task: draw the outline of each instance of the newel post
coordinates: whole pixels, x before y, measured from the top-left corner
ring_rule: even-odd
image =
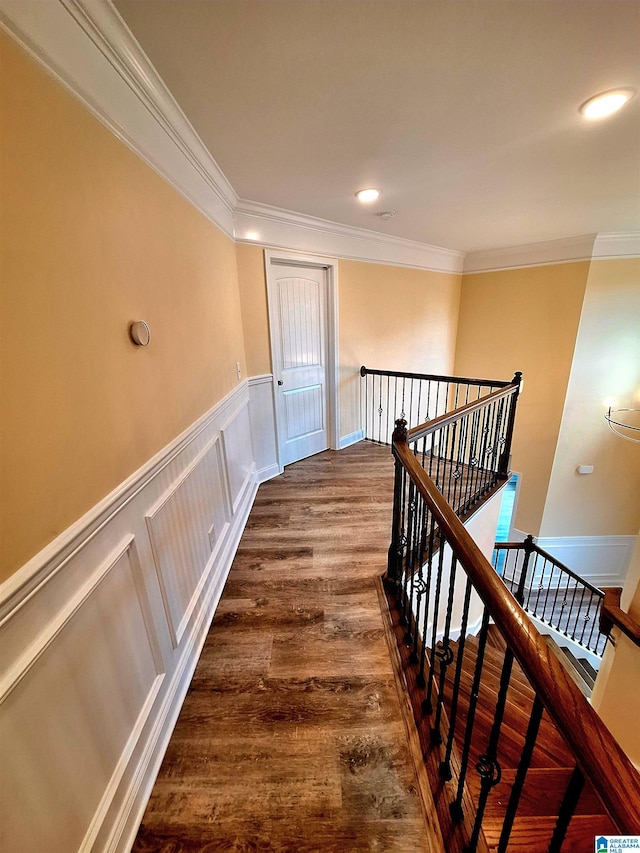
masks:
[[[498,475],[499,479],[506,479],[509,474],[509,465],[511,453],[511,449],[515,423],[516,408],[518,399],[522,385],[522,372],[519,371],[514,374],[512,384],[517,385],[516,390],[510,400],[509,412],[507,422],[504,447],[499,460]]]
[[[525,539],[523,543],[524,557],[517,590],[514,596],[520,605],[522,606],[524,602],[524,590],[526,583],[529,567],[530,557],[534,549],[534,542],[533,537],[530,533]]]
[[[388,562],[385,580],[387,584],[395,586],[401,575],[401,564],[403,552],[402,537],[404,478],[404,468],[394,452],[394,492],[391,540],[388,552]],[[395,444],[407,444],[407,423],[404,418],[396,419],[396,425],[392,437],[392,453]]]

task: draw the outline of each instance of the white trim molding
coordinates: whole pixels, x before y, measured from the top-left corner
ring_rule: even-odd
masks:
[[[0,675],[0,703],[8,737],[0,739],[0,797],[8,817],[2,827],[7,849],[127,852],[131,846],[211,622],[257,490],[256,471],[251,439],[249,385],[245,380],[0,587],[2,667]],[[25,824],[25,804],[38,802],[37,814]],[[47,754],[47,773],[40,764]]]
[[[623,586],[638,536],[617,536],[578,536],[556,537],[534,537],[535,544],[549,553],[585,580],[597,587]],[[513,529],[513,541],[524,541],[527,534],[521,530]]]
[[[339,449],[341,450],[361,441],[365,439],[365,433],[363,429],[359,429],[347,435],[340,437],[339,444]]]
[[[35,4],[20,0],[0,0],[0,25],[120,139],[221,230],[239,243],[251,243],[276,250],[313,252],[338,258],[458,274],[563,263],[600,258],[640,256],[640,234],[634,233],[594,234],[507,248],[467,253],[356,227],[240,198],[198,135],[113,4],[112,0],[51,0]]]
[[[618,233],[599,233],[596,238],[593,251],[593,259],[616,259],[636,257],[640,257],[640,232],[630,232],[626,233],[620,232]]]
[[[466,253],[464,264],[464,274],[523,268],[591,260],[596,234],[587,235],[518,246]]]
[[[267,248],[329,254],[335,258],[363,261],[409,267],[447,273],[460,274],[463,267],[464,253],[396,237],[370,230],[342,224],[246,200],[240,200],[234,211],[234,231],[236,242],[260,245]]]

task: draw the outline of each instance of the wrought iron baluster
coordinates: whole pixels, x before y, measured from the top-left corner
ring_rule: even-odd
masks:
[[[573,637],[573,632],[571,629],[572,620],[575,602],[576,597],[578,589],[577,582],[573,578],[572,593],[571,603],[567,614],[565,635]]]
[[[553,581],[553,576],[555,568],[552,564],[549,579],[545,587],[545,583],[544,579],[549,561],[545,558],[544,558],[542,579],[540,581],[540,586],[541,594],[544,589],[544,601],[541,616],[542,621],[549,621],[549,619],[553,617],[554,608],[552,606],[550,617],[546,616],[549,594]]]
[[[584,786],[584,776],[580,770],[576,765],[570,778],[559,812],[555,828],[546,853],[560,853],[561,848],[570,822],[576,808],[581,793]]]
[[[397,457],[394,457],[394,494],[391,539],[388,553],[387,572],[387,581],[396,587],[396,592],[400,598],[399,583],[403,549],[404,513],[404,500],[406,473],[404,468]],[[406,422],[398,420],[393,436],[394,440],[406,443]]]
[[[410,478],[405,475],[404,487],[402,497],[402,528],[400,560],[401,568],[401,580],[402,584],[400,601],[401,605],[400,618],[400,624],[407,625],[409,604],[407,596],[407,586],[410,573],[408,563],[410,559],[409,519],[410,509],[409,492],[413,484]]]
[[[407,422],[410,426],[414,422],[413,413],[413,379],[411,379],[409,383],[409,417],[407,418]],[[416,421],[415,423],[420,423],[420,421]]]
[[[475,715],[479,697],[480,684],[486,646],[489,621],[489,612],[485,606],[481,627],[479,634],[478,647],[465,730],[458,781],[458,785],[455,799],[450,805],[450,810],[452,817],[456,822],[462,820],[463,815],[462,802],[470,754],[471,744],[475,719]]]
[[[415,610],[414,629],[412,641],[412,651],[410,659],[412,663],[419,663],[418,657],[419,639],[419,630],[422,618],[422,604],[426,587],[423,574],[427,535],[428,519],[430,514],[426,504],[419,494],[420,508],[420,541],[418,549],[418,568],[417,572],[418,576],[416,583],[415,596]]]
[[[424,689],[426,685],[425,672],[425,667],[427,647],[428,620],[431,591],[433,561],[435,552],[436,530],[435,519],[430,512],[430,526],[426,559],[427,571],[427,577],[423,592],[425,604],[421,643],[420,662],[419,672],[415,682],[420,688]],[[424,702],[422,707],[423,713],[427,713]],[[430,668],[434,665],[431,657],[430,664]]]
[[[463,853],[475,853],[479,837],[485,809],[491,789],[501,781],[501,769],[497,754],[502,722],[506,705],[506,700],[511,674],[514,656],[508,647],[504,659],[494,717],[486,753],[480,756],[476,768],[481,778],[481,788],[478,800],[474,824],[469,843]]]
[[[436,390],[435,405],[434,418],[438,417],[440,413],[439,408],[439,402],[441,382],[436,381]]]
[[[381,443],[382,441],[382,433],[383,429],[382,424],[383,409],[382,400],[382,391],[383,379],[381,375],[379,378],[379,388],[378,425],[378,442]]]
[[[530,765],[543,712],[543,705],[535,695],[532,707],[524,743],[506,811],[497,850],[497,853],[506,853],[507,848],[518,806],[524,785],[526,775]]]
[[[563,578],[563,574],[562,570],[558,569],[558,578],[557,585],[555,588],[553,603],[552,607],[552,611],[555,612],[557,607],[557,602],[558,598],[561,588]]]
[[[593,614],[591,629],[587,643],[587,648],[592,649],[598,653],[599,642],[602,635],[599,632],[599,619],[602,600],[600,596],[596,596],[596,603],[594,615]],[[598,629],[595,646],[592,647],[593,634],[595,629]]]
[[[479,444],[481,441],[482,432],[481,423],[481,413],[477,410],[473,416],[472,439],[472,448],[470,462],[470,466],[472,470],[472,475],[470,479],[470,489],[467,501],[469,508],[475,503],[478,486],[478,480],[480,475],[481,459],[479,448]]]
[[[449,716],[449,728],[444,759],[439,766],[439,772],[441,777],[446,780],[450,780],[452,776],[451,769],[451,761],[457,718],[458,705],[462,672],[462,668],[468,621],[468,617],[472,587],[471,580],[467,577],[462,611],[460,631],[457,647],[456,663]]]
[[[434,725],[430,733],[430,739],[433,744],[440,744],[442,740],[440,729],[442,709],[444,702],[444,691],[447,669],[454,659],[453,651],[450,646],[450,633],[456,578],[457,558],[452,555],[449,573],[449,590],[443,637],[438,645],[438,649],[435,654],[440,662],[438,691],[436,705],[436,712]]]
[[[466,505],[464,499],[464,493],[466,488],[465,477],[465,471],[467,479],[469,474],[468,457],[468,447],[470,428],[470,417],[466,416],[461,421],[458,443],[457,466],[458,475],[454,492],[454,508],[458,514],[462,514],[466,509]]]
[[[579,620],[582,618],[583,623],[582,628],[581,638],[579,642],[581,643],[589,617],[589,613],[588,608],[586,613],[583,617],[582,611],[586,589],[586,587],[582,586],[579,604],[576,613],[574,630],[572,632],[572,639],[576,639],[579,627]]]
[[[431,651],[431,662],[425,700],[423,704],[423,711],[430,714],[434,708],[431,701],[435,671],[436,644],[437,636],[437,629],[440,607],[440,601],[443,571],[444,551],[442,537],[440,537],[438,555],[438,563],[436,579],[436,585],[434,597],[434,607],[432,628]]]
[[[407,500],[407,523],[406,534],[407,544],[405,562],[405,617],[407,628],[405,635],[405,644],[410,646],[412,635],[413,599],[415,559],[415,532],[416,490],[412,479],[410,479]]]
[[[571,580],[570,576],[567,573],[566,578],[566,584],[563,602],[561,606],[561,610],[563,613],[565,608],[568,601],[569,592],[570,588]],[[562,617],[557,620],[558,626],[557,624],[558,630],[562,631],[561,622],[562,624]]]

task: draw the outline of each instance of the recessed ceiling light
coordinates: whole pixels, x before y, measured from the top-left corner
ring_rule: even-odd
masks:
[[[620,109],[629,101],[633,98],[636,93],[635,89],[629,88],[621,88],[623,89],[610,90],[594,96],[581,105],[579,110],[586,118],[593,119],[603,118],[612,114]]]
[[[395,216],[396,212],[394,211],[383,211],[376,214],[379,218],[386,221],[391,219]]]
[[[373,188],[367,188],[359,191],[355,194],[357,199],[362,203],[370,203],[376,200],[381,194],[381,190]]]

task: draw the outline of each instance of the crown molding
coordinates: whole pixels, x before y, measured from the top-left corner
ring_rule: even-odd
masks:
[[[640,257],[640,232],[614,232],[610,233],[601,233],[597,235],[594,246],[593,253],[593,259],[610,259],[621,258]]]
[[[590,235],[502,249],[465,253],[326,220],[239,198],[110,0],[50,0],[34,3],[17,0],[0,0],[0,25],[28,51],[30,55],[78,99],[122,141],[220,229],[237,242],[356,260],[458,274],[528,267],[602,258],[640,257],[640,232]],[[246,237],[251,231],[258,235],[254,240]]]
[[[191,125],[110,0],[98,3],[87,0],[51,0],[41,3],[25,3],[18,0],[0,0],[0,24],[53,76],[83,103],[110,130],[228,236],[233,237],[233,209],[237,201],[237,195]]]
[[[310,252],[316,254],[327,254],[338,258],[410,267],[445,273],[460,274],[463,267],[464,253],[335,222],[256,202],[240,199],[234,211],[234,233],[236,242],[257,245],[270,248]]]
[[[485,251],[471,252],[466,255],[464,263],[464,273],[488,272],[492,271],[566,263],[588,260],[592,258],[594,244],[597,235],[592,234],[575,237]]]

